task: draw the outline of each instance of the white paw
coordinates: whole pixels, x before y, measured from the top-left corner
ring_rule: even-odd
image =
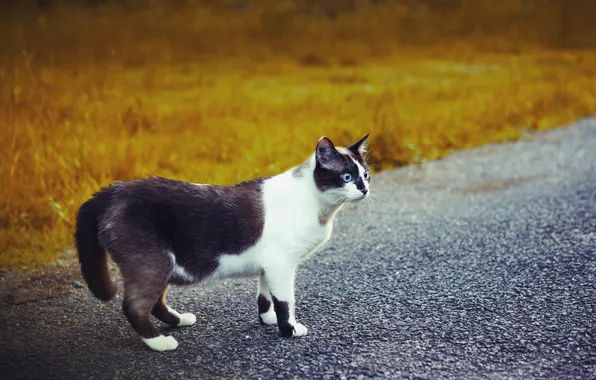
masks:
[[[299,323],[295,323],[293,326],[294,330],[293,335],[294,337],[298,337],[303,336],[307,334],[308,330],[305,326]]]
[[[190,326],[194,324],[196,321],[196,317],[194,314],[190,313],[184,313],[179,315],[179,320],[178,327]]]
[[[276,325],[277,323],[277,317],[272,307],[266,313],[260,314],[260,317],[263,323],[267,325]]]
[[[160,335],[160,336],[154,338],[146,339],[142,339],[152,350],[159,351],[165,351],[174,350],[178,347],[178,343],[173,337],[169,336]]]

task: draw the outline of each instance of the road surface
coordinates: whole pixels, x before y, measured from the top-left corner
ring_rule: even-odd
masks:
[[[339,215],[330,244],[301,267],[297,277],[298,319],[310,329],[304,338],[286,339],[278,337],[276,328],[258,325],[255,299],[256,283],[252,280],[233,280],[194,288],[172,289],[168,298],[174,309],[197,314],[196,325],[174,330],[158,325],[181,343],[177,351],[162,353],[150,351],[134,334],[121,313],[119,297],[106,305],[91,297],[85,288],[72,287],[71,282],[82,278],[76,271],[53,280],[69,290],[45,297],[29,298],[17,291],[2,298],[0,379],[278,379],[360,379],[364,378],[421,379],[596,379],[596,119],[584,119],[572,127],[527,137],[523,142],[487,146],[451,155],[443,160],[381,173],[373,178],[375,202],[347,208]]]

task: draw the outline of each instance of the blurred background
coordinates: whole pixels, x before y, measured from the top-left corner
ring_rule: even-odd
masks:
[[[245,0],[223,1],[175,0],[5,0],[0,3],[0,255],[0,267],[18,267],[51,261],[71,246],[75,214],[81,203],[109,182],[153,175],[192,181],[228,184],[258,176],[275,174],[306,159],[323,134],[340,146],[371,132],[371,163],[376,171],[439,158],[453,150],[524,137],[524,132],[557,127],[596,112],[596,0],[321,0]]]

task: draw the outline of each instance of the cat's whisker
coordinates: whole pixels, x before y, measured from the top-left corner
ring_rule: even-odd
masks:
[[[374,157],[376,152],[375,151],[375,147],[373,146],[369,148],[371,149],[367,149],[365,153],[365,161],[368,162],[368,160],[372,157]]]
[[[373,157],[375,153],[374,151],[374,147],[371,147],[371,149],[366,151],[365,157],[365,161],[368,161],[369,158]]]
[[[367,205],[368,205],[370,213],[370,215],[372,215],[374,211],[374,206],[376,206],[376,194],[374,194],[371,192],[369,196],[366,200]]]
[[[377,202],[379,199],[379,195],[373,192],[372,191],[369,197],[371,200],[372,201]]]
[[[365,199],[364,203],[368,209],[368,211],[369,215],[372,215],[372,210],[370,201],[370,197],[366,198],[368,199]]]
[[[341,206],[339,207],[341,207],[341,211],[340,213],[343,218],[343,212],[344,214],[345,207],[348,203],[349,202],[349,198],[345,197],[344,196],[344,200]]]
[[[373,203],[374,207],[383,206],[384,204],[383,198],[378,195],[380,194],[372,193],[371,194],[371,202]]]
[[[371,192],[371,193],[368,198],[369,202],[374,204],[377,200],[377,195]]]

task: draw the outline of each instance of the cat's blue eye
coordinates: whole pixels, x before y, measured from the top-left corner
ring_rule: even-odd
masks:
[[[342,175],[342,179],[345,181],[343,182],[350,182],[352,178],[352,175],[349,173],[345,173]]]
[[[364,174],[364,179],[367,180],[369,179],[370,175],[368,169]]]

